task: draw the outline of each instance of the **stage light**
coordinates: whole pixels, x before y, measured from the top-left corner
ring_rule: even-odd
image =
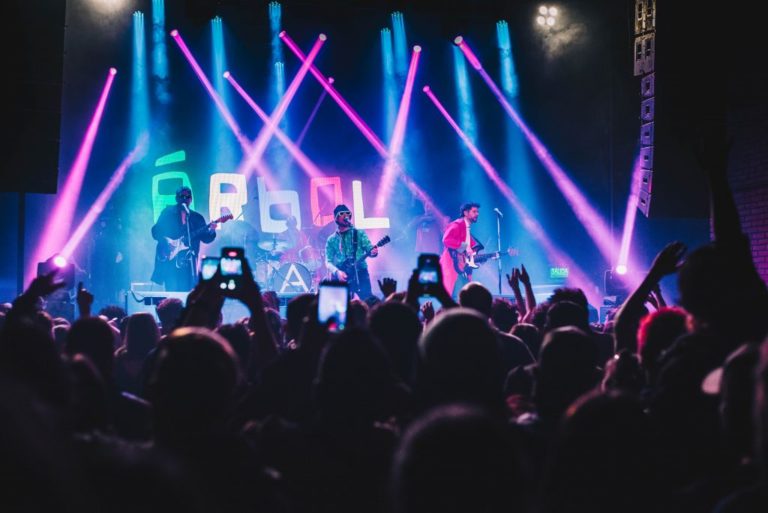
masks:
[[[504,94],[484,69],[480,66],[476,68],[481,77],[493,93],[505,111],[523,133],[534,153],[547,171],[577,217],[607,262],[611,262],[615,256],[617,245],[613,237],[612,232],[603,218],[590,203],[588,199],[552,156],[549,151],[528,126],[506,98]],[[470,63],[477,59],[465,41],[459,46]]]
[[[548,12],[549,15],[553,17],[558,15],[558,9],[555,7],[549,7]]]
[[[329,84],[333,84],[335,81],[336,80],[332,77],[330,77],[329,76],[328,81]]]
[[[380,216],[391,196],[396,175],[400,169],[394,161],[400,158],[404,141],[406,127],[420,54],[420,46],[414,46],[403,92],[388,150],[389,156],[385,164],[378,190],[374,210],[376,216]]]
[[[624,265],[618,265],[616,268],[616,273],[620,275],[625,275],[627,272],[627,267]]]
[[[427,92],[430,91],[430,87],[427,85],[425,85],[422,89],[423,92]]]
[[[74,162],[66,175],[66,180],[57,197],[56,202],[31,260],[27,275],[33,276],[36,263],[59,249],[69,234],[88,165],[109,95],[116,75],[111,72],[111,68],[101,92],[100,97],[89,124]]]
[[[548,14],[549,11],[548,10],[547,6],[543,5],[541,6],[540,6],[538,10],[539,14],[544,15]]]
[[[230,76],[230,72],[228,71],[226,71],[222,74],[223,78],[228,79]]]
[[[178,37],[179,33],[180,32],[176,29],[173,29],[170,33],[171,37],[175,37],[174,38]]]
[[[281,120],[294,97],[317,55],[326,39],[325,34],[320,34],[302,65],[287,89],[277,106],[273,111],[267,123],[262,128],[253,143],[251,149],[247,152],[245,157],[238,166],[237,173],[245,175],[247,179],[250,176],[255,165],[260,162],[269,142],[276,131]]]
[[[382,63],[383,83],[384,105],[384,133],[390,135],[393,133],[396,115],[397,103],[397,92],[398,88],[395,76],[394,59],[394,52],[391,31],[387,28],[380,30],[380,35],[382,47]]]
[[[368,141],[384,159],[388,158],[389,152],[384,144],[362,118],[329,82],[326,77],[313,65],[309,68],[311,73]],[[412,194],[425,204],[428,209],[441,219],[445,216],[437,207],[429,196],[402,170],[398,175]],[[283,31],[282,40],[297,57],[300,61],[305,62],[307,58],[295,42]]]
[[[527,231],[540,243],[551,260],[561,267],[568,267],[574,284],[583,290],[592,304],[600,304],[601,298],[597,293],[597,288],[587,276],[566,253],[557,248],[545,231],[534,217],[529,214],[527,210],[514,192],[501,178],[496,170],[450,115],[431,89],[425,91],[428,97],[461,139],[490,179],[511,205]]]
[[[391,18],[393,31],[394,50],[395,60],[395,72],[401,80],[406,75],[408,63],[407,42],[403,13],[395,11],[391,14]]]
[[[66,258],[61,255],[56,254],[52,259],[52,262],[56,267],[60,269],[66,267],[66,266],[68,262]]]
[[[622,237],[617,262],[616,270],[618,274],[623,274],[620,269],[627,269],[627,265],[630,259],[630,249],[636,220],[637,208],[642,183],[643,171],[641,158],[638,154],[634,162],[631,176],[630,189],[627,201]],[[639,277],[634,277],[630,281],[630,285],[635,286],[638,284]]]
[[[116,75],[117,71],[117,69],[113,67],[109,69],[109,74],[113,76]]]
[[[546,18],[542,16],[538,16],[536,19],[537,24],[541,25],[542,26],[546,24]]]
[[[216,112],[217,106],[212,105],[210,132],[210,141],[208,159],[212,169],[226,169],[234,167],[236,160],[236,149],[230,134],[225,129],[221,119]],[[210,21],[211,35],[212,78],[215,90],[221,99],[222,103],[229,108],[231,101],[229,96],[230,90],[225,84],[223,74],[227,67],[227,62],[223,23],[221,18],[217,16]]]
[[[555,25],[555,18],[550,16],[551,17],[547,17],[546,22],[547,25],[550,26],[550,27]]]
[[[138,11],[133,14],[133,72],[131,78],[130,118],[129,123],[130,128],[128,145],[133,146],[142,135],[149,132],[150,114],[150,108],[147,65],[144,14]]]
[[[510,36],[508,23],[504,20],[499,20],[496,25],[497,31],[497,43],[499,50],[499,54],[501,70],[500,71],[502,88],[509,98],[515,98],[518,94],[518,81],[513,60],[511,40]]]
[[[453,41],[455,45],[459,46],[461,45],[463,41],[463,37],[461,36],[456,36]]]
[[[170,94],[168,90],[169,81],[165,25],[165,9],[164,0],[152,0],[152,16],[153,20],[152,31],[152,40],[153,44],[152,57],[152,72],[155,78],[154,83],[154,96],[161,105],[167,105],[170,101]],[[156,121],[164,122],[164,120],[158,120],[159,117],[164,117],[164,113],[158,112],[153,115]]]

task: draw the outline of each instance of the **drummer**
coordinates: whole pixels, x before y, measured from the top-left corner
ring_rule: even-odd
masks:
[[[298,229],[298,223],[296,217],[291,215],[286,218],[286,230],[280,233],[278,238],[286,243],[286,248],[282,256],[281,260],[295,262],[300,260],[299,251],[308,245],[307,235]]]

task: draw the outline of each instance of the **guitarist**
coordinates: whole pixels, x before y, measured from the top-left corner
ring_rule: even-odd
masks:
[[[189,187],[183,186],[176,190],[176,205],[171,205],[165,208],[161,213],[156,224],[151,229],[152,236],[158,243],[154,272],[151,278],[153,282],[165,285],[165,289],[169,291],[188,291],[192,289],[196,281],[198,251],[201,242],[208,243],[212,242],[216,237],[215,224],[211,223],[205,230],[206,222],[202,215],[189,209],[192,199],[192,193]],[[188,245],[191,251],[181,253],[173,259],[168,259],[166,238],[175,239],[183,238],[186,245],[188,235],[196,232],[200,233]]]
[[[334,207],[334,219],[338,229],[326,241],[326,267],[337,280],[348,282],[350,287],[350,293],[356,293],[363,301],[372,295],[370,278],[365,260],[357,264],[357,269],[351,268],[344,265],[345,261],[357,260],[367,253],[374,257],[378,256],[378,248],[371,243],[365,232],[356,229],[352,224],[352,215],[350,209],[344,204]]]
[[[440,260],[444,284],[447,291],[451,291],[452,296],[456,298],[462,287],[469,282],[473,266],[472,259],[482,246],[471,236],[471,226],[478,221],[480,204],[472,202],[461,204],[460,211],[461,217],[448,224],[442,239],[444,248]],[[466,271],[462,272],[466,266]]]

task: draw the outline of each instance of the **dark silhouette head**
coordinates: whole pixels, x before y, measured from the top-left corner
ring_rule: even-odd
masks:
[[[344,331],[325,348],[321,357],[313,388],[316,411],[321,421],[336,424],[343,423],[342,429],[358,426],[371,427],[373,421],[386,419],[395,413],[396,402],[395,387],[396,381],[386,356],[367,331],[356,328],[351,328]]]
[[[216,329],[216,333],[222,336],[230,345],[237,357],[237,359],[243,371],[249,360],[251,348],[251,344],[250,335],[246,326],[242,324],[225,324],[220,326]]]
[[[542,341],[542,335],[538,328],[534,324],[520,323],[513,326],[509,333],[520,338],[524,342],[535,359],[538,359]]]
[[[559,328],[569,326],[574,326],[586,332],[589,332],[588,312],[585,307],[577,303],[567,300],[564,300],[552,303],[547,312],[545,328],[546,332]]]
[[[588,300],[583,290],[576,288],[564,288],[556,288],[548,299],[549,304],[554,304],[561,301],[569,301],[577,304],[581,306],[586,310],[588,310]]]
[[[164,336],[168,334],[175,328],[183,309],[183,304],[181,300],[177,298],[166,298],[159,303],[156,308],[158,319],[159,317],[161,332]]]
[[[726,361],[723,367],[719,390],[720,400],[719,408],[721,425],[728,448],[736,463],[740,463],[753,455],[755,438],[754,433],[754,418],[753,414],[756,384],[756,371],[759,360],[759,346],[755,344],[744,344],[731,354]]]
[[[347,314],[347,326],[361,328],[365,328],[368,314],[368,304],[358,299],[350,301],[350,302]]]
[[[241,379],[234,352],[224,338],[206,329],[200,328],[180,328],[171,333],[162,344],[156,365],[149,384],[149,396],[153,405],[157,440],[168,441],[203,435],[222,429],[228,413],[233,405],[235,389]]]
[[[429,406],[452,402],[465,402],[483,405],[496,409],[503,403],[503,372],[502,355],[495,333],[486,318],[474,310],[463,308],[454,308],[436,317],[422,336],[419,345],[419,361],[417,369],[416,391],[423,405]]]
[[[132,314],[129,318],[126,331],[125,340],[126,351],[129,357],[137,359],[143,359],[156,345],[160,336],[159,330],[156,322],[154,316],[149,313],[144,312],[140,313]]]
[[[633,395],[639,395],[645,384],[645,377],[638,358],[635,354],[625,349],[615,355],[606,362],[604,375],[601,388],[605,391],[618,391],[627,393]]]
[[[405,383],[413,383],[414,366],[416,361],[418,340],[422,330],[422,326],[416,313],[413,309],[403,303],[391,302],[386,302],[378,305],[371,310],[368,320],[370,332],[387,354],[395,372]]]
[[[127,315],[124,309],[119,306],[115,305],[107,305],[100,309],[98,313],[99,316],[104,316],[108,320],[116,319],[119,324]]]
[[[518,313],[517,306],[502,298],[494,298],[491,308],[491,319],[494,325],[501,331],[505,333],[509,333],[513,326],[517,325],[518,319]]]
[[[459,293],[459,303],[462,307],[474,309],[480,313],[486,318],[490,318],[493,300],[492,293],[478,282],[471,282],[464,286]]]
[[[686,313],[683,309],[676,307],[664,307],[642,318],[637,333],[638,351],[642,365],[648,376],[651,383],[655,382],[655,376],[657,372],[659,356],[673,344],[676,339],[686,333]]]
[[[394,509],[395,513],[462,513],[477,511],[488,513],[525,511],[526,495],[514,444],[507,429],[498,419],[472,407],[457,405],[450,405],[433,410],[414,422],[405,434],[395,455],[392,480]]]
[[[576,327],[565,327],[553,330],[546,334],[540,352],[534,388],[534,398],[542,419],[552,425],[557,422],[560,416],[575,399],[595,387],[599,382],[601,375],[598,368],[598,347],[592,338]]]
[[[108,323],[99,317],[81,318],[74,322],[68,334],[65,346],[65,353],[71,357],[80,354],[87,356],[100,372],[105,382],[110,383],[113,377],[114,349],[113,351],[114,334]]]
[[[267,290],[262,293],[262,299],[265,306],[266,307],[275,309],[279,311],[280,305],[280,301],[277,292],[271,290]]]

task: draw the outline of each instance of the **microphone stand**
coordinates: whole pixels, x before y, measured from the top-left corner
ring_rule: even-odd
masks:
[[[496,213],[497,223],[497,249],[499,253],[499,258],[497,259],[498,275],[498,287],[499,295],[503,294],[502,293],[502,273],[501,250],[501,246],[500,223],[501,217],[500,213],[496,210],[493,211]]]
[[[184,209],[186,214],[187,242],[189,246],[189,250],[188,257],[192,287],[194,287],[195,282],[196,278],[196,270],[193,261],[196,262],[196,256],[192,247],[191,230],[190,226],[191,214],[190,210],[186,204],[182,203]]]

